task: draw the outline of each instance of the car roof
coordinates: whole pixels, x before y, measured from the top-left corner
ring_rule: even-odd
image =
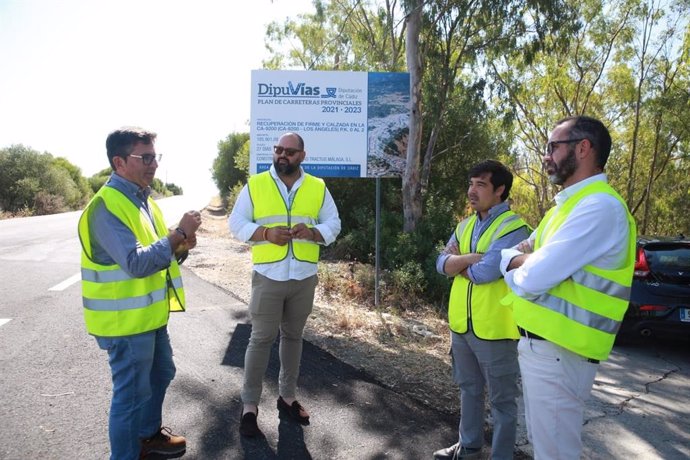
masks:
[[[638,236],[637,241],[638,245],[645,245],[651,243],[686,243],[690,244],[690,238],[685,237],[683,234],[676,236]]]

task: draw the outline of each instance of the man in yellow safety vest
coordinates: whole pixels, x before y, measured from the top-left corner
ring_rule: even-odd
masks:
[[[564,188],[555,196],[556,206],[549,211],[529,238],[515,247],[502,252],[501,268],[511,292],[502,302],[512,306],[521,337],[518,348],[528,435],[533,446],[535,459],[579,459],[582,449],[581,433],[584,405],[590,394],[599,361],[608,357],[628,303],[634,266],[636,225],[624,201],[608,183],[604,170],[611,148],[611,136],[602,122],[587,116],[573,116],[558,121],[550,135],[542,162],[551,182]]]
[[[280,330],[280,362],[278,410],[302,425],[309,425],[309,414],[296,399],[296,389],[302,350],[303,329],[312,310],[317,277],[317,266],[320,246],[332,243],[340,231],[340,221],[336,206],[323,180],[306,173],[301,166],[306,154],[303,140],[298,133],[286,133],[280,137],[273,149],[273,162],[269,170],[252,176],[240,193],[228,221],[230,229],[237,239],[251,243],[253,264],[251,301],[249,306],[252,328],[249,344],[245,355],[243,388],[241,394],[243,406],[239,430],[242,435],[251,437],[260,434],[257,419],[264,375],[266,371],[272,344]]]
[[[488,390],[493,422],[492,459],[512,459],[516,436],[518,385],[517,343],[518,333],[511,309],[499,303],[508,292],[499,268],[501,250],[515,245],[529,235],[530,228],[510,207],[507,201],[514,177],[503,164],[494,160],[486,160],[472,167],[469,172],[469,186],[467,192],[470,205],[475,212],[458,224],[445,249],[437,258],[437,271],[453,278],[448,313],[451,336],[451,352],[454,378],[460,387],[461,414],[458,441],[449,447],[436,451],[433,457],[438,460],[479,458],[483,444],[485,412],[485,386]]]
[[[160,209],[150,196],[152,183],[161,155],[155,152],[156,133],[133,127],[125,127],[110,133],[106,141],[107,156],[114,173],[86,207],[80,219],[78,228],[82,251],[81,261],[84,315],[88,332],[94,335],[99,346],[108,352],[113,384],[113,392],[109,417],[109,433],[112,460],[132,460],[144,458],[151,454],[178,455],[186,451],[186,440],[162,426],[162,406],[166,391],[176,372],[167,327],[169,312],[184,310],[185,297],[177,258],[196,245],[195,233],[202,221],[198,211],[190,211],[184,214],[175,230],[168,231]]]

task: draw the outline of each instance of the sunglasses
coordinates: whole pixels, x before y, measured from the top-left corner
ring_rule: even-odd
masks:
[[[152,164],[153,161],[156,160],[156,162],[160,162],[162,158],[162,154],[147,154],[139,155],[131,154],[127,156],[141,159],[142,163],[147,166]]]
[[[284,153],[289,157],[293,157],[296,153],[303,151],[301,149],[287,148],[278,145],[274,145],[273,150],[276,155],[280,155]]]

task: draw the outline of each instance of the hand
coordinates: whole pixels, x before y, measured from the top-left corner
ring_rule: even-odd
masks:
[[[193,248],[197,245],[197,241],[196,234],[192,233],[193,234],[188,234],[186,239],[181,240],[174,249],[174,253],[178,256],[183,253],[187,252]]]
[[[187,250],[193,249],[197,244],[197,240],[196,233],[192,233],[191,235],[188,234],[187,238],[184,243],[186,247]]]
[[[455,255],[460,255],[459,250],[457,242],[453,239],[447,244],[442,252],[442,254]]]
[[[290,241],[292,240],[292,235],[291,231],[288,227],[282,226],[278,226],[269,228],[266,232],[266,239],[270,242],[277,245],[282,246],[286,245]]]
[[[530,240],[524,240],[518,244],[516,248],[518,250],[526,254],[531,253],[533,252],[533,248]]]
[[[201,214],[197,211],[187,211],[182,217],[180,221],[178,226],[184,231],[188,238],[190,235],[194,234],[201,224]]]
[[[528,258],[531,255],[529,253],[525,254],[518,255],[512,258],[508,265],[507,270],[511,270],[516,269],[522,266]]]
[[[315,235],[314,231],[303,223],[300,223],[289,229],[293,239],[298,239],[314,241],[315,239]]]

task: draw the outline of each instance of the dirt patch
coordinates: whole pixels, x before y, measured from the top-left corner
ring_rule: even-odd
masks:
[[[343,361],[363,371],[392,390],[448,413],[459,414],[458,388],[452,381],[448,352],[450,345],[447,323],[431,310],[420,312],[394,314],[360,305],[332,292],[332,283],[351,283],[352,274],[350,264],[322,261],[320,271],[328,274],[328,282],[324,289],[323,275],[317,291],[314,309],[305,329],[305,339],[329,352]],[[197,235],[198,244],[184,265],[200,277],[231,292],[234,297],[248,303],[250,298],[252,265],[249,246],[234,239],[229,234],[225,213],[220,207],[211,207],[204,210],[203,223]]]

